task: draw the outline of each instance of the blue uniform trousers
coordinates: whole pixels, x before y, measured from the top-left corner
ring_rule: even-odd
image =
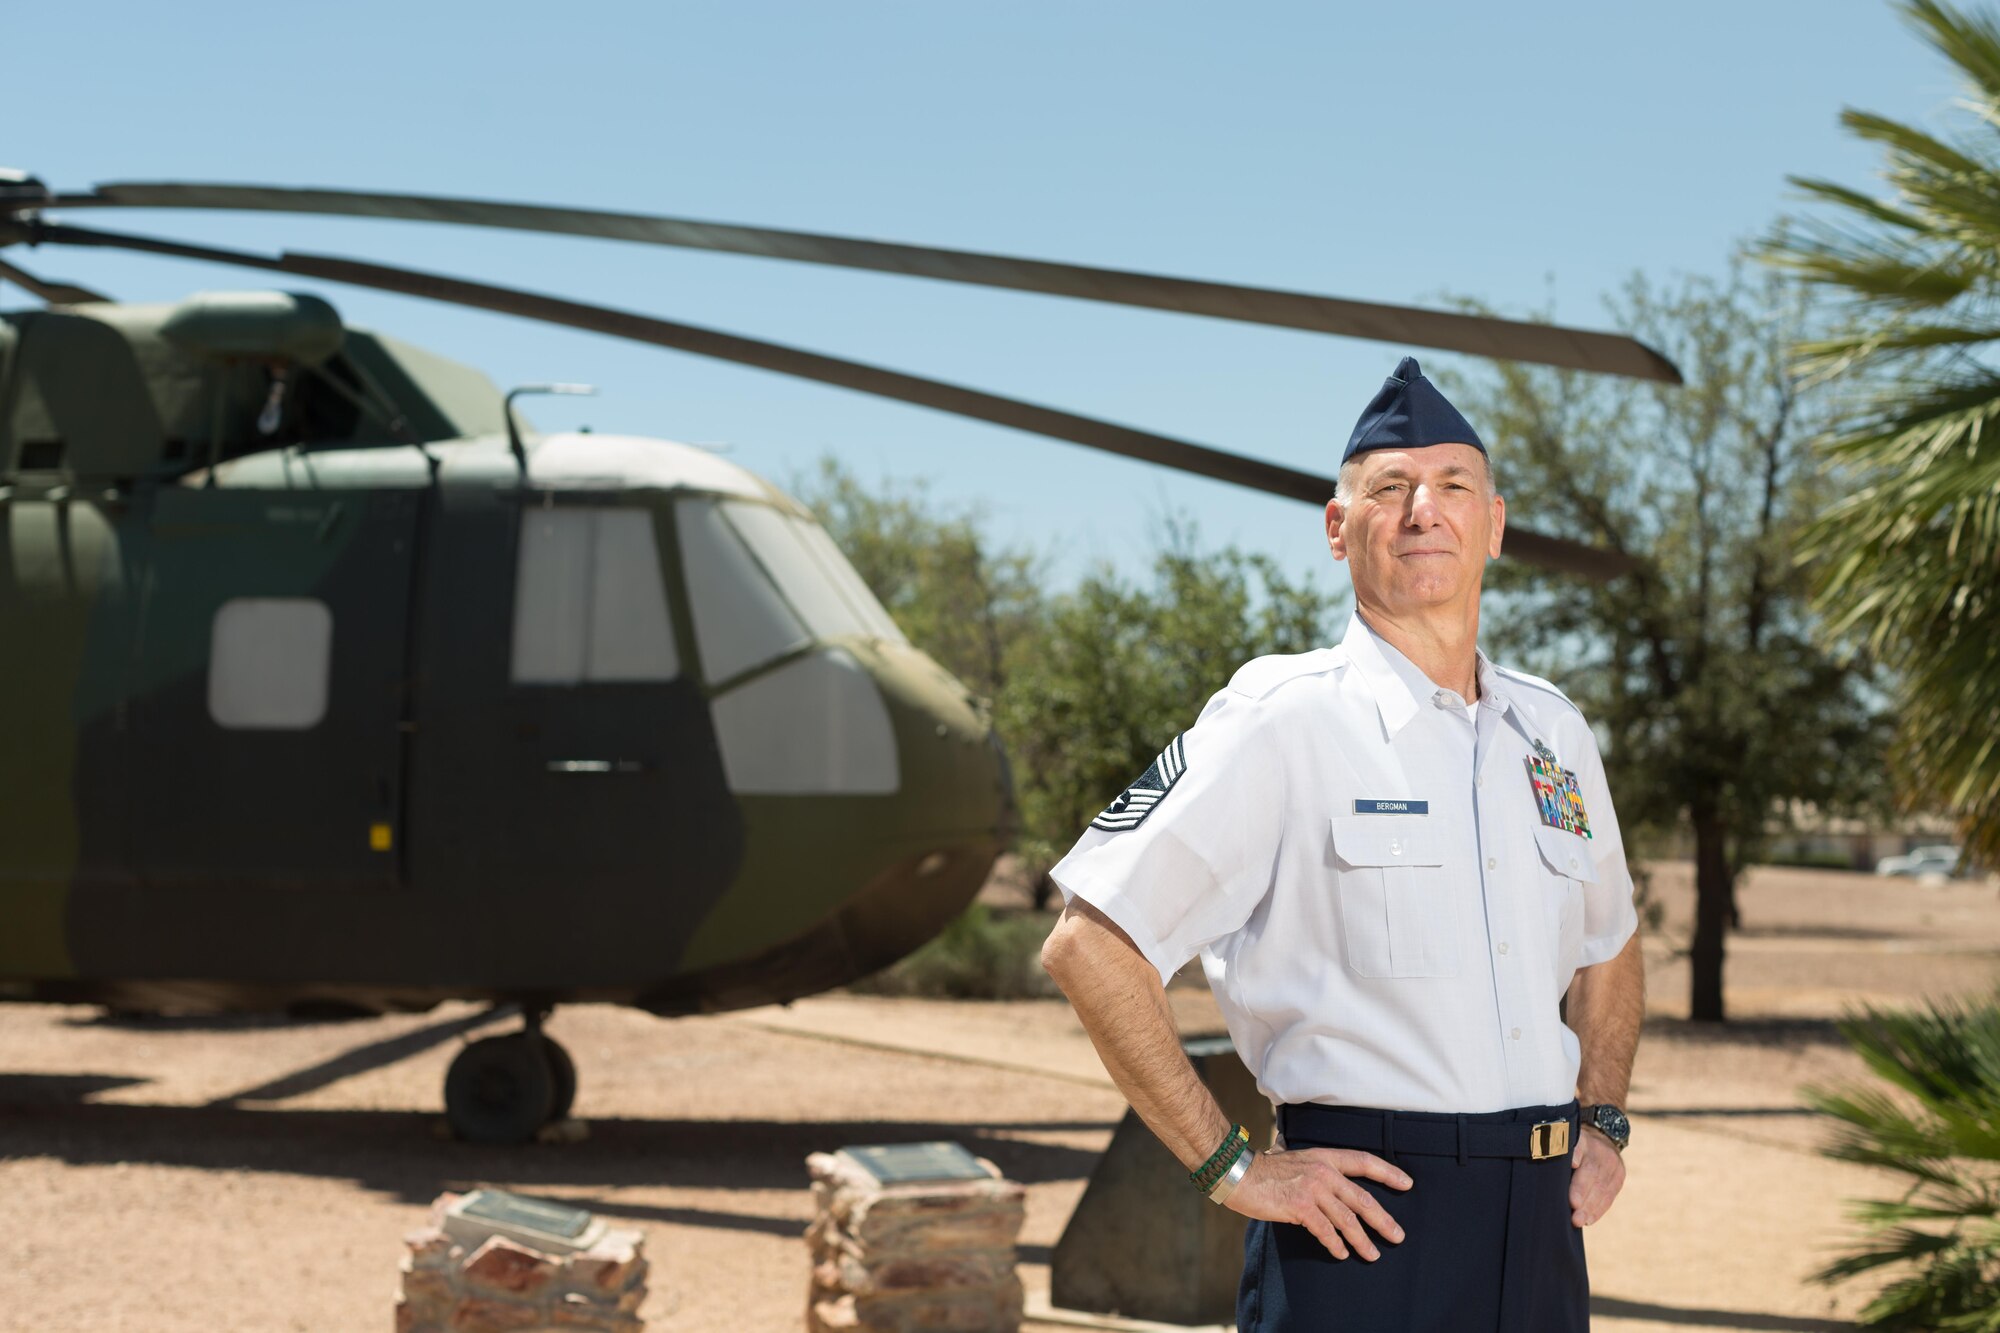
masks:
[[[1302,1225],[1251,1221],[1237,1311],[1238,1333],[1588,1333],[1588,1284],[1581,1228],[1573,1226],[1568,1199],[1580,1109],[1574,1101],[1559,1107],[1531,1107],[1480,1115],[1389,1112],[1311,1105],[1280,1106],[1279,1126],[1287,1148],[1349,1148],[1373,1152],[1403,1169],[1414,1181],[1408,1192],[1357,1179],[1405,1230],[1401,1246],[1377,1237],[1380,1260],[1337,1259]],[[1534,1126],[1565,1121],[1570,1150],[1535,1161],[1531,1154],[1551,1148],[1555,1133]]]

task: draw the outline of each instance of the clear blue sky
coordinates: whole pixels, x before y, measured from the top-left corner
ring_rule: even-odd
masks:
[[[261,181],[558,202],[920,242],[1391,301],[1465,294],[1520,312],[1552,300],[1565,322],[1602,325],[1602,298],[1632,272],[1713,271],[1790,202],[1787,172],[1868,181],[1876,159],[1836,127],[1843,104],[1933,121],[1956,93],[1945,68],[1878,0],[1232,5],[1074,0],[446,5],[355,0],[336,6],[117,3],[13,7],[3,21],[8,109],[0,160],[68,188],[116,178]],[[74,219],[248,248],[347,254],[558,293],[868,360],[1328,472],[1355,416],[1403,348],[1036,297],[608,242],[357,221],[135,213]],[[779,481],[831,450],[867,477],[929,478],[944,501],[987,505],[996,535],[1049,550],[1062,576],[1099,557],[1138,570],[1166,512],[1191,512],[1209,543],[1237,542],[1339,586],[1309,507],[901,405],[600,337],[330,286],[344,315],[480,366],[500,382],[590,380],[603,397],[534,403],[536,421],[728,445],[735,459]],[[13,258],[135,301],[263,284],[259,274],[75,250]]]

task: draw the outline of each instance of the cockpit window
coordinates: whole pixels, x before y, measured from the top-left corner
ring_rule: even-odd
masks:
[[[703,671],[710,681],[724,680],[809,643],[808,632],[713,500],[689,499],[679,503],[676,512],[686,580]]]
[[[855,635],[903,640],[890,617],[819,526],[767,506],[741,502],[725,502],[720,506],[778,585],[786,599],[818,639]]]
[[[905,637],[890,615],[824,529],[816,523],[791,519],[792,526],[846,596],[847,600],[860,616],[872,634],[892,642],[907,643]]]
[[[641,509],[567,507],[529,510],[523,514],[515,604],[512,675],[515,683],[565,685],[592,682],[672,680],[680,671],[650,511]]]
[[[705,499],[681,500],[677,510],[686,577],[704,672],[710,681],[721,681],[817,640],[859,636],[906,642],[893,620],[819,525],[762,503]]]

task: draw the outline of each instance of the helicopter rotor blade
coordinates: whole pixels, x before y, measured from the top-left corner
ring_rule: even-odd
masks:
[[[1629,336],[1524,321],[949,249],[669,217],[433,196],[203,183],[122,182],[99,185],[91,193],[47,198],[37,208],[106,207],[264,211],[438,222],[593,237],[732,253],[1027,291],[1613,374],[1678,384],[1683,380],[1671,360]]]
[[[110,298],[78,285],[42,279],[4,260],[0,260],[0,280],[10,282],[40,298],[49,305],[107,302]]]
[[[275,257],[39,222],[34,229],[36,241],[130,250],[287,273],[493,311],[609,335],[784,374],[1005,426],[1319,505],[1333,496],[1334,479],[1142,430],[884,368],[678,322],[435,274],[346,259],[287,252]],[[1581,543],[1510,527],[1507,551],[1528,563],[1604,581],[1631,568],[1629,557]]]

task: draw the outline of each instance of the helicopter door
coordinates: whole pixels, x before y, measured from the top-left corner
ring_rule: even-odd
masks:
[[[423,492],[294,492],[165,488],[156,494],[144,535],[139,677],[132,717],[134,869],[147,884],[319,888],[390,887],[398,881],[406,634],[412,567]]]
[[[656,895],[666,867],[688,868],[713,858],[694,849],[717,833],[728,798],[715,763],[704,701],[685,671],[672,622],[652,510],[578,503],[522,511],[507,695],[502,711],[517,747],[509,763],[537,837],[520,839],[521,867],[541,882]],[[711,894],[728,880],[711,869],[694,875]]]
[[[505,495],[467,489],[442,494],[437,528],[427,531],[418,706],[423,728],[412,738],[410,805],[421,836],[410,844],[412,883],[422,895],[440,894],[476,945],[480,981],[556,989],[656,979],[671,971],[690,937],[737,876],[744,854],[743,818],[723,776],[707,700],[689,667],[688,638],[676,628],[678,578],[667,508],[653,497],[622,493]],[[549,928],[551,907],[578,928]]]

